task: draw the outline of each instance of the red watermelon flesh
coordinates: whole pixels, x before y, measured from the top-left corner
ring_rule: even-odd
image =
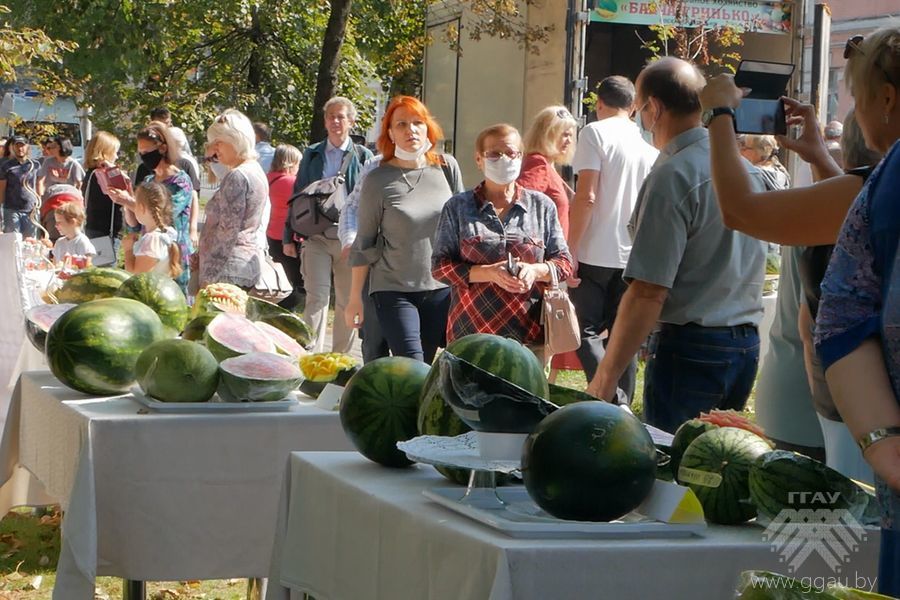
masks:
[[[271,353],[251,353],[245,355],[223,360],[219,366],[220,375],[218,391],[220,397],[227,402],[262,401],[277,401],[286,398],[291,391],[296,389],[302,380],[302,374],[298,366],[286,357]]]
[[[73,303],[66,303],[64,304],[41,304],[30,309],[26,314],[26,332],[29,339],[35,347],[43,354],[45,348],[46,334],[58,318],[77,305]]]
[[[261,321],[257,321],[253,324],[269,337],[280,353],[295,358],[309,354],[310,353],[293,338],[270,324]]]
[[[222,361],[228,358],[253,352],[261,352],[276,353],[276,346],[269,337],[254,325],[254,323],[245,317],[234,313],[221,313],[212,320],[207,327],[204,335],[207,347],[218,360]]]

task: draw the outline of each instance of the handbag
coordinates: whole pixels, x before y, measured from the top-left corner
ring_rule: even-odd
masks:
[[[346,194],[345,185],[346,174],[353,156],[360,158],[355,144],[352,151],[347,151],[338,174],[332,177],[321,179],[311,183],[302,190],[293,195],[288,202],[288,223],[292,231],[298,235],[308,238],[313,235],[320,234],[337,225]]]
[[[256,283],[248,292],[251,296],[275,303],[279,302],[292,294],[293,289],[282,264],[275,261],[266,253],[261,253],[260,260],[260,274]]]
[[[551,283],[544,292],[541,320],[545,330],[545,357],[575,350],[579,348],[581,344],[580,329],[575,309],[566,291],[560,288],[556,268],[551,263],[547,263],[549,268],[551,276]]]

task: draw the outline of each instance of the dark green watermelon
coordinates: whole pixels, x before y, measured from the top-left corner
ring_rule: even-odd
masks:
[[[742,523],[756,516],[756,509],[750,498],[749,484],[750,468],[754,461],[771,449],[767,441],[755,434],[745,430],[731,427],[722,427],[703,433],[692,441],[682,456],[678,473],[678,481],[692,489],[702,504],[707,520],[713,523],[728,525]]]
[[[297,343],[305,348],[311,347],[314,336],[305,321],[297,314],[288,312],[280,314],[265,315],[253,320],[260,321],[278,329],[294,339]]]
[[[132,276],[129,272],[119,269],[103,267],[95,267],[73,274],[54,295],[58,303],[73,303],[78,304],[98,299],[113,297],[124,282]]]
[[[219,366],[220,380],[218,389],[219,397],[228,402],[258,402],[283,400],[297,388],[303,376],[296,364],[284,357],[273,353],[263,352],[254,352],[223,360]]]
[[[246,310],[246,315],[250,320],[258,321],[268,317],[285,314],[295,314],[291,311],[274,303],[251,296],[247,299]]]
[[[164,327],[155,312],[138,301],[121,298],[110,298],[86,302],[68,311],[57,320],[48,332],[46,346],[46,358],[52,373],[67,386],[87,394],[110,395],[125,392],[135,381],[135,365],[139,355],[148,345],[165,337]]]
[[[205,345],[218,361],[253,352],[262,352],[275,353],[276,349],[274,344],[267,335],[254,326],[252,321],[239,314],[227,312],[222,312],[215,316],[207,326],[204,335]]]
[[[219,378],[219,365],[214,356],[203,346],[195,342],[181,339],[170,339],[156,342],[147,347],[138,357],[135,368],[136,379],[144,393],[149,397],[165,402],[207,402],[214,394],[218,386]]]
[[[164,325],[174,331],[176,335],[182,332],[188,320],[189,308],[184,294],[178,284],[172,278],[156,273],[148,272],[134,275],[123,283],[116,293],[116,297],[130,298],[143,303],[155,311]]]
[[[26,335],[35,348],[43,353],[45,349],[47,333],[58,318],[76,306],[77,304],[67,303],[65,304],[40,304],[30,309],[25,316],[25,323]]]
[[[550,390],[543,367],[531,351],[516,341],[489,334],[473,334],[453,341],[445,348],[452,354],[513,383],[542,398],[549,398]],[[443,398],[440,391],[439,370],[433,367],[424,385],[417,420],[418,430],[421,435],[428,435],[454,437],[468,432],[472,429],[460,420]],[[451,482],[463,485],[468,483],[470,471],[443,467],[434,467]]]
[[[554,404],[561,407],[577,402],[586,401],[595,401],[596,398],[582,391],[550,383],[549,386],[549,400]]]
[[[340,417],[343,428],[348,437],[361,454],[379,464],[390,467],[405,467],[413,463],[396,446],[397,442],[409,440],[417,435],[416,420],[420,395],[429,371],[428,365],[406,357],[388,357],[375,360],[363,366],[350,380],[346,386],[340,402]]]
[[[668,453],[671,459],[670,466],[671,472],[677,476],[678,469],[684,452],[693,440],[706,432],[717,428],[717,425],[694,418],[687,421],[680,426],[675,433]]]
[[[756,459],[750,468],[749,483],[750,496],[761,518],[772,520],[783,510],[820,509],[849,511],[857,520],[861,520],[869,502],[869,494],[852,480],[822,463],[804,455],[784,450],[775,450],[764,454]]]
[[[185,326],[182,333],[182,338],[188,340],[200,343],[205,344],[204,340],[206,328],[215,317],[217,313],[205,313],[190,320]]]
[[[521,471],[527,492],[538,506],[556,518],[587,521],[609,521],[617,519],[635,509],[649,494],[654,484],[657,465],[657,453],[651,437],[641,422],[632,414],[614,405],[599,401],[585,401],[568,405],[547,416],[527,438],[523,448]]]

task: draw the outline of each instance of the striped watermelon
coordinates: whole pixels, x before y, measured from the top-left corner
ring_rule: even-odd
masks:
[[[73,303],[78,304],[98,299],[113,297],[124,282],[130,278],[131,274],[126,271],[114,268],[98,267],[85,270],[72,275],[55,294],[58,303]]]
[[[170,277],[156,273],[148,272],[135,275],[126,280],[116,292],[116,297],[130,298],[143,303],[155,311],[164,325],[172,330],[175,336],[183,331],[188,319],[189,308],[184,294],[178,284]]]
[[[220,375],[218,389],[219,397],[228,402],[246,402],[278,401],[287,397],[291,391],[295,390],[302,379],[300,369],[290,360],[277,354],[264,352],[254,352],[223,360],[219,366]]]
[[[136,378],[143,392],[148,396],[164,402],[206,402],[215,394],[219,379],[219,364],[209,351],[203,346],[195,342],[181,339],[169,339],[156,342],[150,345],[139,355],[135,368]]]
[[[550,398],[550,389],[541,364],[532,352],[516,341],[490,334],[472,334],[451,342],[446,349],[454,355],[518,385],[534,394],[544,398]],[[432,368],[423,387],[417,422],[419,434],[452,437],[472,430],[459,419],[440,394],[439,387],[439,369]],[[463,485],[468,483],[469,471],[442,467],[435,468],[450,481]]]
[[[140,354],[149,345],[165,337],[164,327],[155,312],[143,304],[134,300],[121,298],[107,298],[84,303],[68,311],[57,320],[47,333],[46,358],[52,373],[67,386],[87,394],[108,395],[125,392],[135,381],[135,365]]]
[[[681,425],[675,432],[669,451],[671,461],[669,466],[672,473],[677,474],[682,455],[692,441],[704,433],[717,428],[718,426],[708,422],[697,419],[690,419]]]
[[[220,361],[240,355],[255,352],[263,352],[276,353],[276,346],[267,335],[254,326],[253,322],[241,315],[229,312],[219,313],[207,326],[204,335],[205,344],[212,354]]]
[[[742,523],[756,516],[756,509],[750,499],[749,485],[750,467],[755,460],[771,449],[767,441],[746,430],[728,427],[722,427],[703,433],[692,441],[682,456],[678,474],[678,481],[692,488],[703,506],[705,516],[711,522],[725,525]]]
[[[413,463],[397,448],[395,443],[413,438],[417,435],[416,419],[420,394],[429,372],[429,366],[419,361],[405,357],[387,357],[375,360],[363,366],[350,380],[346,386],[340,402],[340,419],[345,433],[362,455],[375,462],[388,467],[405,467]]]
[[[758,511],[759,517],[771,521],[783,510],[820,509],[847,510],[858,520],[862,520],[865,510],[869,504],[870,495],[852,480],[822,463],[806,456],[786,450],[776,450],[767,453],[756,459],[751,467],[749,479],[750,496]]]

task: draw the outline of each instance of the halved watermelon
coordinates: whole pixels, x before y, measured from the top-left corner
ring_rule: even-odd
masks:
[[[286,398],[291,391],[297,388],[302,380],[300,369],[291,360],[273,353],[263,352],[254,352],[224,360],[219,365],[220,375],[218,393],[223,400],[230,402],[242,402],[277,401]]]
[[[47,333],[57,319],[77,305],[73,303],[66,303],[64,304],[41,304],[30,309],[25,315],[26,321],[26,333],[28,338],[36,349],[43,353],[45,349],[46,337]]]
[[[276,353],[276,348],[271,339],[244,316],[233,313],[226,312],[218,315],[209,323],[204,334],[205,343],[210,352],[220,361],[240,355],[256,352]]]
[[[295,359],[309,354],[309,352],[293,338],[281,330],[265,322],[257,321],[253,324],[269,337],[275,345],[279,352]]]
[[[245,315],[248,299],[248,294],[240,288],[232,284],[226,283],[212,283],[201,289],[197,295],[191,311],[191,318],[195,318],[207,312],[215,313],[222,312],[229,312]]]

